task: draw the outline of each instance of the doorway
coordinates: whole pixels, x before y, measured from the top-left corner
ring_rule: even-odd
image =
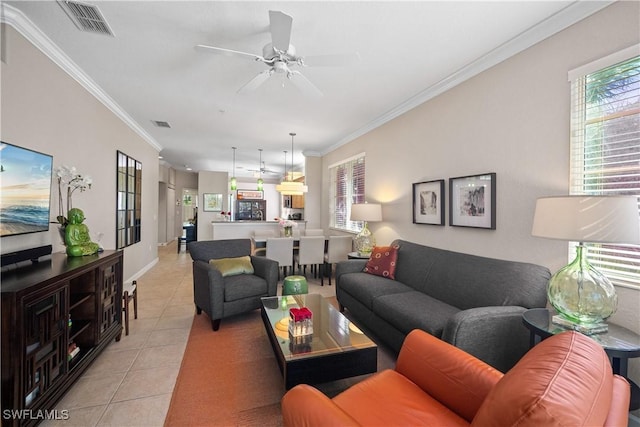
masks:
[[[182,226],[194,224],[195,225],[197,221],[198,205],[198,193],[196,189],[183,188],[182,193],[182,214],[181,216]]]

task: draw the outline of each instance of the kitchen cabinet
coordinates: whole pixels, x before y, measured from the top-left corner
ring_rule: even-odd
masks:
[[[305,198],[304,200],[304,195],[284,195],[283,197],[282,195],[283,201],[283,207],[285,208],[302,209],[304,208]]]
[[[305,196],[303,195],[295,195],[291,196],[291,208],[296,209],[303,209],[305,204]]]

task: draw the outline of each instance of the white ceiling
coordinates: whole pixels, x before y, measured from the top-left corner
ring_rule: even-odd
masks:
[[[295,164],[302,163],[302,152],[319,155],[347,142],[449,88],[606,6],[609,2],[535,1],[470,1],[390,1],[257,2],[237,1],[96,1],[86,2],[98,6],[115,37],[79,31],[56,1],[5,1],[4,20],[22,26],[45,52],[64,66],[124,119],[151,144],[159,148],[165,161],[178,169],[232,171],[232,147],[236,146],[236,176],[252,176],[248,169],[258,169],[259,147],[267,169],[284,172],[284,150],[291,151],[290,132],[295,132]],[[205,44],[261,55],[263,46],[270,41],[268,10],[279,10],[293,17],[291,42],[301,56],[356,52],[361,59],[354,65],[342,67],[306,67],[298,69],[325,94],[321,99],[308,98],[278,74],[250,94],[237,94],[237,90],[268,67],[251,59],[197,52],[194,45]],[[171,130],[154,126],[153,120],[170,122]]]

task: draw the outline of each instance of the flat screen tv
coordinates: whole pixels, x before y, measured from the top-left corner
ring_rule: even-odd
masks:
[[[0,141],[0,237],[48,231],[50,219],[50,202],[52,179],[52,156]]]

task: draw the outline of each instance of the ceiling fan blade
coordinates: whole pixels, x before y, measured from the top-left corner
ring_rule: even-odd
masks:
[[[322,92],[310,81],[302,74],[298,71],[291,71],[288,77],[291,82],[306,96],[313,98],[319,98],[323,97]]]
[[[196,45],[195,49],[202,52],[206,52],[210,53],[219,54],[227,56],[238,56],[242,57],[249,58],[256,60],[265,61],[261,56],[249,53],[222,48],[212,46],[204,45]]]
[[[302,64],[306,66],[316,66],[320,67],[325,66],[348,66],[356,64],[360,61],[360,57],[358,53],[353,53],[351,54],[337,54],[319,55],[303,57],[302,60]]]
[[[273,73],[272,69],[266,70],[262,72],[257,75],[251,80],[237,91],[239,93],[247,93],[255,90],[267,80]]]
[[[272,37],[272,46],[279,51],[285,52],[289,49],[293,17],[279,11],[269,11],[270,29]]]

